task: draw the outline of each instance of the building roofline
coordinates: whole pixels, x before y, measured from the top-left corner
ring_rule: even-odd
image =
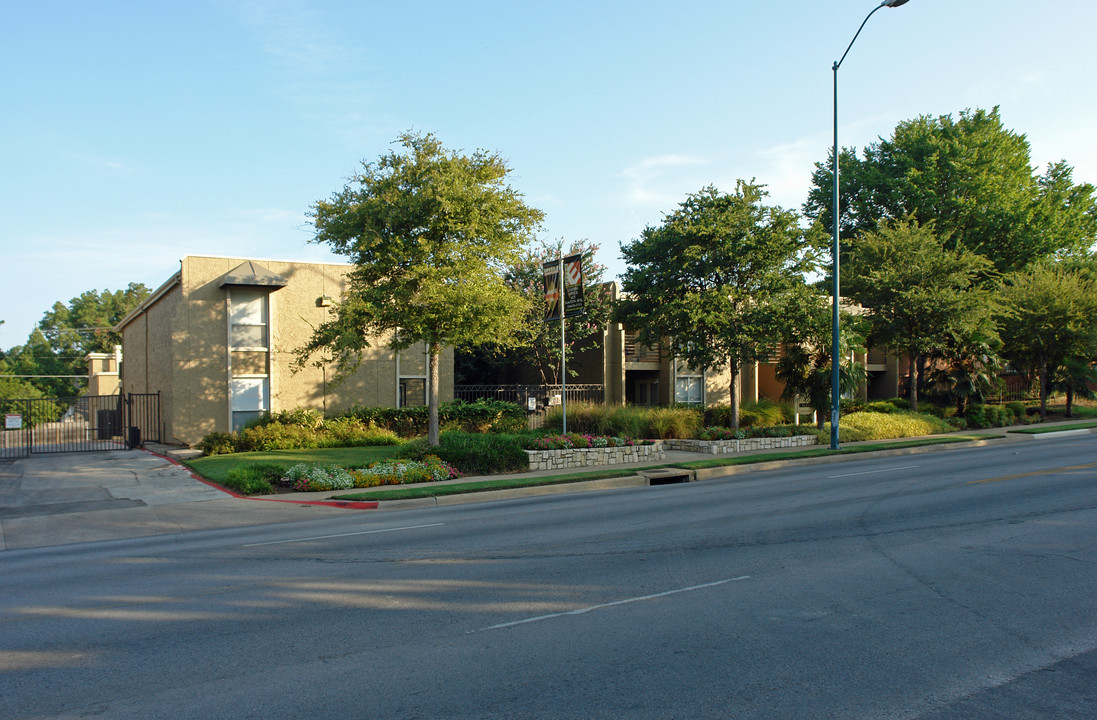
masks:
[[[143,313],[176,285],[180,284],[182,271],[180,270],[175,273],[158,288],[154,291],[112,328],[113,332],[121,332],[125,326],[132,322],[135,318]]]
[[[185,255],[183,260],[190,258],[208,259],[229,260],[244,262],[251,261],[261,263],[282,263],[296,265],[322,265],[346,267],[353,267],[353,263],[328,262],[286,259],[253,257],[234,255]]]
[[[182,269],[180,269],[151,294],[111,329],[116,332],[121,332],[123,328],[144,312],[157,301],[173,287],[181,282]],[[353,263],[339,263],[285,259],[244,257],[237,255],[185,255],[180,261],[180,265],[189,258],[204,259],[231,260],[244,262],[251,261],[262,263],[282,263],[294,265],[307,265],[345,267],[353,267]]]

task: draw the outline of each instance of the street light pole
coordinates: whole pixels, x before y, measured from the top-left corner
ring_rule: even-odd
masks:
[[[839,310],[840,301],[839,260],[840,198],[839,183],[838,102],[838,70],[862,30],[872,15],[882,7],[899,7],[910,0],[882,0],[866,17],[840,59],[833,64],[833,100],[834,104],[833,121],[833,201],[832,205],[833,223],[832,254],[832,311],[831,436],[830,449],[835,450],[839,449],[840,383]]]

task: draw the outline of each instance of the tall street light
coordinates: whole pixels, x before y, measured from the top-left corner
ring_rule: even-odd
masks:
[[[831,450],[839,450],[840,378],[839,317],[840,294],[839,273],[839,228],[840,224],[839,197],[839,163],[838,126],[838,70],[869,18],[880,8],[901,6],[910,0],[884,0],[868,14],[840,59],[833,64],[834,92],[833,194],[832,287],[832,350],[831,359],[832,365],[831,386]]]

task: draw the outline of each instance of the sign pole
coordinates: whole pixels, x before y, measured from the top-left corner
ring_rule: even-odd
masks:
[[[565,325],[567,313],[564,310],[565,297],[564,258],[561,256],[559,263],[559,269],[558,274],[560,286],[561,308],[560,318],[561,326],[561,394],[562,416],[562,430],[563,434],[567,435],[567,414],[566,391],[566,332]]]
[[[560,364],[561,382],[560,402],[562,413],[562,431],[567,434],[567,426],[566,375],[567,371],[566,354],[566,318],[584,314],[584,293],[582,263],[582,254],[575,254],[568,257],[561,257],[543,264],[543,284],[545,295],[545,312],[544,321],[548,322],[559,318],[561,330],[561,359]]]

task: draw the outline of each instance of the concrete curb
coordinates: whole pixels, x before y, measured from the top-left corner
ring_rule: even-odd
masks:
[[[511,499],[558,494],[647,486],[648,479],[640,475],[626,475],[622,477],[515,488],[474,492],[423,498],[381,501],[376,501],[379,510],[387,510],[458,505],[494,500]]]
[[[1018,431],[1011,431],[1010,435],[1029,440],[1036,440],[1047,439],[1071,436],[1077,436],[1094,433],[1097,428],[1082,428],[1084,429],[1063,430],[1039,433],[1034,433]]]

